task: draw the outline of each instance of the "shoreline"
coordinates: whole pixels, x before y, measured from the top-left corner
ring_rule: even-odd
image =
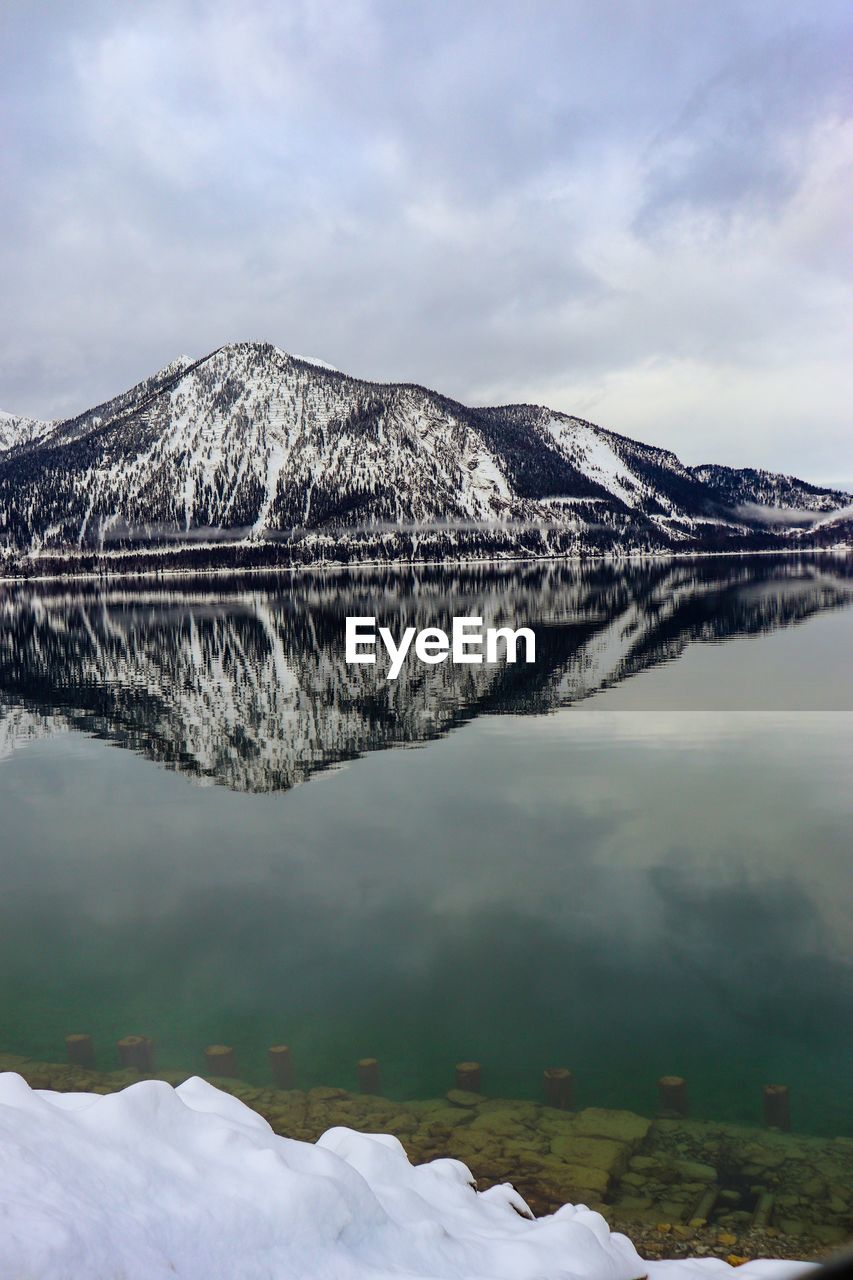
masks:
[[[629,1236],[643,1256],[655,1261],[666,1258],[717,1257],[734,1265],[757,1258],[814,1260],[825,1258],[853,1235],[853,1139],[821,1139],[798,1134],[677,1117],[650,1117],[612,1109],[563,1110],[537,1102],[491,1097],[454,1088],[440,1098],[401,1101],[329,1087],[279,1089],[216,1076],[203,1077],[265,1118],[278,1135],[312,1143],[334,1126],[397,1136],[414,1165],[441,1158],[461,1159],[472,1171],[478,1191],[510,1181],[537,1217],[555,1212],[563,1203],[582,1203],[602,1214],[611,1229]],[[175,1086],[195,1073],[176,1071],[141,1073],[131,1068],[108,1073],[3,1053],[0,1071],[20,1074],[32,1088],[63,1092],[115,1093],[143,1079],[159,1079]]]
[[[532,564],[580,564],[593,563],[617,565],[628,562],[672,562],[769,556],[790,557],[832,556],[844,558],[853,556],[853,545],[805,548],[756,548],[737,550],[630,552],[619,555],[592,552],[518,557],[471,557],[413,560],[319,561],[315,563],[196,568],[128,569],[23,575],[0,574],[0,586],[45,582],[106,582],[126,580],[156,580],[244,577],[267,575],[272,577],[310,573],[338,574],[371,571],[408,571],[425,568],[447,569],[477,567],[511,567]]]

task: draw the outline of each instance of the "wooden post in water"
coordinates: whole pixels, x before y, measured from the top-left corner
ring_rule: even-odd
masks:
[[[285,1045],[276,1045],[269,1048],[268,1057],[275,1085],[278,1089],[289,1090],[294,1089],[295,1077],[290,1048]]]
[[[135,1069],[144,1074],[151,1074],[154,1070],[154,1064],[153,1043],[149,1038],[136,1035],[130,1035],[124,1037],[117,1042],[118,1055],[122,1067]]]
[[[752,1229],[762,1230],[771,1225],[775,1201],[775,1197],[772,1192],[766,1191],[759,1195],[751,1225]]]
[[[700,1197],[688,1222],[692,1226],[701,1226],[706,1224],[710,1219],[718,1198],[720,1189],[718,1186],[710,1186]]]
[[[571,1109],[573,1098],[573,1079],[571,1071],[564,1067],[549,1067],[544,1070],[543,1077],[543,1082],[546,1104],[559,1109]]]
[[[92,1036],[85,1033],[74,1033],[66,1036],[65,1041],[69,1064],[90,1070],[95,1069],[95,1056]]]
[[[357,1070],[360,1093],[370,1095],[377,1095],[381,1093],[379,1062],[374,1058],[364,1058],[357,1063]]]
[[[772,1084],[763,1086],[763,1107],[765,1124],[769,1127],[773,1127],[786,1132],[791,1129],[789,1089],[787,1085]]]
[[[658,1081],[660,1112],[661,1116],[687,1117],[689,1113],[689,1104],[686,1081],[680,1076],[661,1076]]]
[[[473,1092],[481,1092],[481,1063],[472,1061],[458,1063],[455,1068],[455,1074],[456,1088],[462,1090]]]
[[[237,1073],[235,1055],[233,1047],[220,1044],[214,1044],[205,1048],[204,1053],[208,1074],[218,1077],[237,1078]]]

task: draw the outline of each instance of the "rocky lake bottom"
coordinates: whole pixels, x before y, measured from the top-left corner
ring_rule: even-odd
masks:
[[[827,1256],[853,1234],[853,1139],[820,1137],[682,1117],[644,1116],[630,1111],[593,1107],[571,1111],[533,1101],[490,1097],[454,1087],[441,1097],[402,1101],[325,1086],[305,1090],[264,1088],[229,1077],[206,1077],[261,1115],[280,1136],[311,1142],[335,1126],[399,1137],[412,1164],[447,1157],[460,1160],[469,1167],[478,1190],[510,1181],[536,1216],[553,1212],[565,1203],[582,1203],[602,1214],[611,1228],[628,1235],[644,1258],[719,1257],[733,1264],[759,1257],[818,1259]],[[32,1088],[66,1092],[114,1093],[143,1078],[156,1078],[177,1085],[187,1078],[187,1072],[92,1071],[71,1065],[42,1062],[17,1055],[0,1055],[0,1071],[20,1074]]]

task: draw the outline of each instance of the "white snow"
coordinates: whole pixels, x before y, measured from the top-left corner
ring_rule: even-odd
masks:
[[[582,1206],[565,1206],[552,1216],[531,1220],[521,1199],[508,1185],[477,1194],[464,1164],[448,1159],[412,1167],[396,1138],[332,1128],[314,1145],[276,1136],[264,1120],[237,1100],[195,1077],[176,1089],[161,1081],[143,1081],[113,1095],[61,1094],[32,1090],[18,1074],[0,1074],[0,1274],[22,1280],[66,1280],[71,1274],[97,1280],[327,1280],[427,1280],[638,1280],[691,1280],[729,1276],[733,1269],[720,1260],[644,1263],[626,1237],[611,1233],[602,1217]],[[784,1280],[801,1270],[799,1263],[749,1263],[738,1269],[737,1280]]]
[[[16,415],[0,410],[0,452],[20,445],[34,442],[47,434],[55,424],[53,421],[43,421],[20,415]]]
[[[641,477],[635,474],[610,444],[608,433],[581,420],[554,415],[548,424],[548,429],[562,450],[582,473],[631,508],[637,506],[638,498],[648,490],[648,485]]]
[[[316,366],[330,371],[339,372],[337,367],[321,359],[312,356],[300,355],[294,353],[291,358],[296,360]],[[281,354],[287,354],[282,351]]]

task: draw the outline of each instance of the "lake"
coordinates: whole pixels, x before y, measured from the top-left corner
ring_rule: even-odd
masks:
[[[91,1031],[103,1070],[115,1067],[115,1040],[131,1032],[152,1037],[159,1066],[201,1071],[208,1043],[233,1044],[242,1077],[267,1080],[266,1047],[288,1042],[300,1084],[355,1086],[355,1061],[370,1054],[380,1059],[384,1093],[402,1099],[442,1094],[459,1060],[478,1059],[488,1094],[538,1098],[544,1066],[570,1067],[579,1105],[654,1110],[660,1074],[686,1077],[695,1116],[760,1124],[762,1084],[789,1084],[794,1129],[825,1135],[853,1134],[853,914],[851,901],[853,565],[849,557],[755,557],[611,564],[549,564],[224,578],[11,584],[0,587],[0,1050],[59,1062],[67,1032]],[[477,614],[489,625],[531,626],[537,637],[536,665],[473,667],[405,665],[399,679],[344,661],[344,617],[371,613],[393,628],[449,625],[451,616]]]

